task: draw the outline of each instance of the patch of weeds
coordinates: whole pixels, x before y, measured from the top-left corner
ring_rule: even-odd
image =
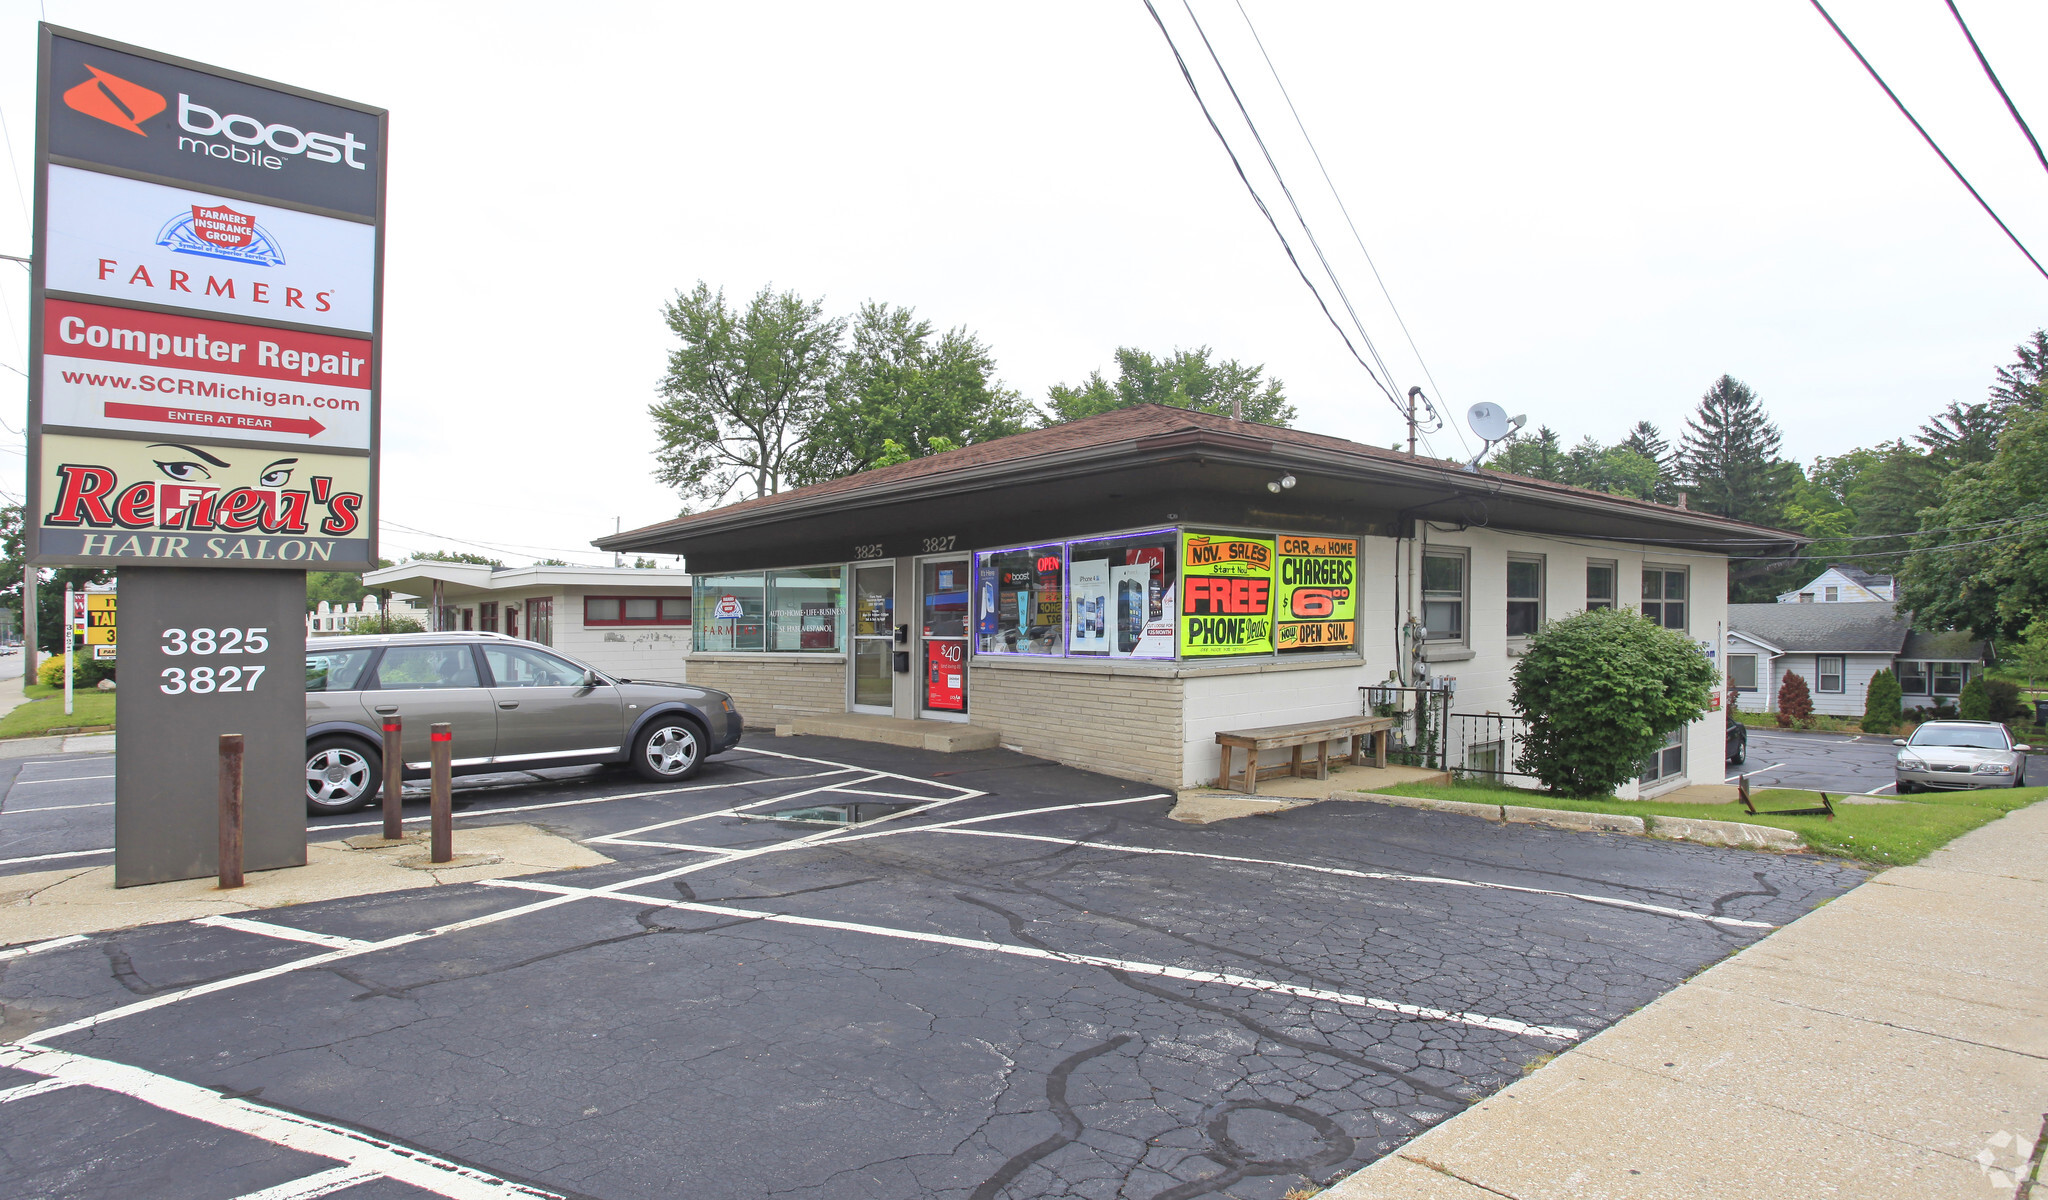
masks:
[[[1521,1075],[1526,1076],[1532,1074],[1554,1061],[1558,1055],[1552,1053],[1544,1053],[1525,1062],[1521,1068]]]

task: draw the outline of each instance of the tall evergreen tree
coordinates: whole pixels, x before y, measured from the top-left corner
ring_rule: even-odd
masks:
[[[1491,469],[1553,482],[1563,482],[1566,456],[1556,431],[1544,424],[1533,435],[1519,430],[1496,445],[1492,457],[1484,464]]]
[[[1650,498],[1663,503],[1672,503],[1676,492],[1675,479],[1678,473],[1677,456],[1654,423],[1640,419],[1618,448],[1646,458],[1656,465],[1658,472],[1657,484]]]
[[[2045,406],[2044,383],[2048,383],[2048,330],[2037,329],[2030,337],[2015,348],[2016,360],[2012,365],[1998,368],[1995,381],[1990,391],[1990,405],[2002,414],[2016,408],[2036,412]]]
[[[1929,458],[1945,468],[1992,461],[1995,452],[1997,431],[2002,422],[2000,413],[1989,403],[1965,405],[1952,401],[1945,410],[1924,423],[1914,438],[1925,450]]]
[[[1768,525],[1781,521],[1785,502],[1797,478],[1798,467],[1779,458],[1781,437],[1752,388],[1725,374],[1703,396],[1695,415],[1688,419],[1680,453],[1683,474],[1693,491],[1691,506],[1728,517]]]

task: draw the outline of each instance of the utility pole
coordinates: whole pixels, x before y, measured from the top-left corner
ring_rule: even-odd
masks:
[[[1407,441],[1407,452],[1412,459],[1416,453],[1417,434],[1416,427],[1416,400],[1419,389],[1411,387],[1407,395],[1406,405]]]
[[[32,566],[24,568],[23,579],[23,691],[37,682],[37,595],[38,569]]]
[[[622,557],[620,553],[616,551],[614,553],[614,568],[622,567]],[[622,518],[615,515],[615,538],[620,531]]]

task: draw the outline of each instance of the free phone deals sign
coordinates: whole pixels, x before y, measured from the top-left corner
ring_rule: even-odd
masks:
[[[41,28],[31,332],[26,552],[36,566],[144,566],[364,570],[374,568],[381,402],[381,295],[387,116],[383,110],[43,24]]]

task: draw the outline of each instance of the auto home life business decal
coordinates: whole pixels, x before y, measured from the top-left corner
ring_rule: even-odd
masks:
[[[1274,648],[1272,616],[1274,541],[1236,535],[1191,533],[1183,534],[1179,610],[1179,642],[1181,655],[1191,657],[1272,652]]]
[[[1277,619],[1275,641],[1278,650],[1349,647],[1355,643],[1357,591],[1357,540],[1283,535],[1277,539],[1276,600]]]
[[[172,438],[157,442],[48,434],[43,439],[40,536],[45,553],[117,561],[125,559],[178,560],[242,565],[302,563],[312,566],[366,561],[369,547],[362,513],[371,469],[368,457],[333,455],[274,446],[236,448]]]

